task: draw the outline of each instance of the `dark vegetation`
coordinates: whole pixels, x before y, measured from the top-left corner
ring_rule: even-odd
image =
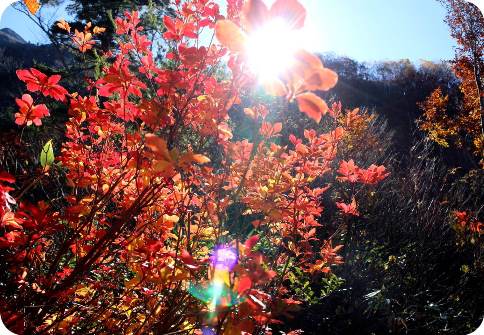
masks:
[[[306,283],[304,277],[294,278],[294,285],[304,287],[306,304],[292,318],[284,321],[292,328],[300,328],[310,334],[465,334],[475,329],[481,322],[484,311],[483,265],[482,260],[483,245],[481,240],[456,229],[456,219],[452,212],[464,210],[472,212],[482,221],[484,201],[484,174],[469,151],[453,148],[441,148],[429,141],[415,126],[422,113],[418,106],[436,87],[443,87],[449,95],[457,96],[459,83],[448,62],[436,63],[424,61],[417,65],[407,60],[380,62],[369,64],[334,55],[322,55],[324,65],[339,73],[339,82],[326,99],[345,102],[344,108],[359,108],[372,115],[362,137],[358,137],[342,158],[352,157],[363,166],[368,162],[383,164],[391,171],[390,177],[376,187],[373,197],[371,189],[360,205],[361,217],[352,220],[344,238],[344,263],[334,270],[336,276]],[[52,69],[61,67],[54,45],[37,46],[28,44],[11,30],[1,30],[0,35],[0,128],[3,145],[8,141],[9,135],[17,129],[13,122],[14,98],[21,93],[21,86],[13,72],[17,69],[34,65]],[[125,1],[115,2],[78,1],[71,8],[80,20],[89,19],[109,28],[112,18],[124,9],[118,3],[128,6]],[[0,151],[0,164],[14,164],[12,156],[19,148],[12,146],[8,151]],[[304,128],[299,123],[297,113],[291,113],[290,131],[297,132]],[[55,120],[65,118],[65,111],[58,110],[49,124],[50,129],[56,129]],[[322,219],[324,224],[334,221],[330,204]],[[102,48],[107,48],[112,42],[112,29],[103,41]],[[160,23],[153,21],[150,32],[155,39]],[[53,137],[51,133],[42,135],[40,142]],[[1,166],[11,171],[15,171],[15,166]],[[358,147],[366,145],[366,151],[359,151]],[[107,16],[92,16],[107,12]],[[328,293],[321,289],[331,287]]]

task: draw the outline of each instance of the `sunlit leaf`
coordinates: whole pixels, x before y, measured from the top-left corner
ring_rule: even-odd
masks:
[[[242,17],[245,25],[248,30],[253,30],[259,27],[265,23],[269,16],[269,11],[267,7],[264,2],[265,1],[259,0],[249,0],[245,2],[243,9],[243,13]]]
[[[315,90],[321,90],[326,91],[334,87],[337,83],[338,79],[338,75],[333,71],[329,69],[325,68],[320,68],[309,74],[305,79],[305,88],[310,91]]]
[[[43,147],[40,154],[40,163],[43,168],[45,168],[52,165],[54,161],[55,157],[54,156],[53,149],[52,140],[49,140]]]
[[[192,159],[197,163],[202,164],[210,162],[210,160],[207,156],[200,154],[193,154]]]
[[[154,152],[156,156],[163,159],[169,163],[172,159],[170,153],[168,149],[166,141],[159,137],[154,134],[146,134],[145,139],[145,145]]]
[[[299,95],[296,98],[300,111],[304,113],[309,117],[316,121],[318,124],[320,121],[322,116],[328,111],[328,107],[325,101],[313,93],[308,92]]]
[[[295,0],[277,0],[272,6],[270,10],[270,14],[272,18],[277,17],[283,18],[289,25],[293,29],[298,29],[303,28],[306,16],[306,11],[299,1]]]
[[[246,42],[246,37],[242,30],[234,23],[229,20],[219,20],[216,24],[215,30],[216,36],[219,42],[233,52],[241,52],[244,50]]]
[[[40,7],[40,3],[36,0],[24,0],[24,2],[31,14],[34,15],[36,14]]]

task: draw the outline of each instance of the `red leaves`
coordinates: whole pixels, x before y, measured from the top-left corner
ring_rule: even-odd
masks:
[[[348,215],[359,216],[359,213],[357,207],[357,203],[354,196],[353,196],[352,201],[350,204],[346,204],[341,202],[336,202],[336,205],[343,213]]]
[[[360,182],[364,183],[365,184],[375,184],[386,178],[390,173],[385,170],[387,169],[383,166],[377,166],[373,164],[367,169],[365,171],[364,169],[360,169],[359,178]]]
[[[352,159],[348,161],[343,160],[341,161],[340,166],[337,172],[342,176],[337,177],[338,180],[343,181],[347,181],[351,183],[355,183],[358,181],[358,177],[359,167],[355,164],[353,160]]]
[[[477,220],[477,218],[471,216],[469,212],[463,211],[454,211],[453,214],[456,220],[456,224],[454,227],[455,230],[461,233],[467,230],[472,233],[476,233],[480,235],[482,230],[484,227],[484,223]]]
[[[296,98],[300,111],[304,113],[309,117],[316,121],[318,123],[320,122],[322,115],[326,114],[328,110],[328,106],[327,106],[326,102],[313,93],[307,92],[297,96]]]
[[[193,39],[198,37],[197,30],[195,24],[191,23],[192,22],[185,23],[181,20],[177,18],[173,18],[169,16],[163,16],[163,22],[167,30],[163,35],[165,39],[170,40],[180,41],[184,37],[191,38]]]
[[[0,171],[0,181],[1,181],[9,183],[15,183],[15,178],[11,175],[6,172],[2,171]]]
[[[130,11],[125,11],[124,15],[125,15],[126,19],[123,20],[121,17],[116,18],[115,23],[116,21],[116,34],[120,35],[123,34],[128,34],[131,32],[135,32],[142,29],[142,28],[137,26],[140,24],[139,13],[138,11],[128,12]]]
[[[122,98],[126,100],[130,94],[138,97],[142,96],[141,90],[146,88],[145,84],[134,76],[129,69],[130,62],[125,59],[118,59],[108,70],[104,78],[98,80],[96,84],[99,90],[99,95],[101,96],[108,97],[115,93],[119,93]]]
[[[60,75],[56,75],[48,76],[38,70],[34,68],[27,70],[17,70],[16,73],[19,79],[27,84],[27,89],[31,92],[35,92],[39,91],[45,96],[49,96],[59,101],[65,101],[65,96],[68,92],[61,86],[57,84],[60,81],[61,77]]]
[[[257,244],[259,240],[259,236],[258,235],[254,235],[252,236],[246,240],[245,245],[245,252],[247,253],[251,253],[253,247]]]
[[[182,252],[180,256],[180,260],[190,269],[197,269],[198,267],[195,260],[190,253],[186,250],[182,250]]]
[[[241,295],[245,294],[246,292],[252,288],[252,281],[249,276],[245,275],[242,275],[238,280],[236,288],[236,289],[240,296]]]
[[[345,131],[335,123],[326,134],[307,128],[300,139],[291,134],[288,144],[285,137],[286,115],[265,107],[255,95],[249,100],[241,97],[252,81],[244,74],[220,80],[211,71],[222,59],[226,50],[217,46],[199,47],[187,39],[199,37],[200,27],[213,28],[219,7],[204,1],[189,1],[177,6],[177,18],[165,17],[166,35],[172,46],[169,67],[158,67],[135,12],[115,21],[123,43],[106,58],[116,57],[113,64],[104,68],[98,80],[89,84],[90,96],[71,95],[65,141],[59,158],[67,177],[66,197],[54,208],[48,209],[40,204],[26,209],[8,194],[10,188],[0,184],[0,246],[25,251],[18,259],[41,258],[51,250],[61,250],[56,233],[68,229],[76,232],[68,242],[58,264],[46,259],[55,277],[43,281],[68,283],[79,272],[78,280],[85,282],[84,273],[95,273],[91,287],[98,286],[100,293],[85,301],[86,305],[102,303],[115,292],[127,298],[107,311],[106,322],[121,318],[130,322],[149,311],[161,317],[166,311],[150,298],[165,299],[167,294],[176,294],[196,281],[220,279],[235,304],[244,301],[236,308],[226,309],[228,323],[220,324],[223,331],[238,318],[262,323],[275,321],[276,305],[294,306],[298,304],[291,296],[286,275],[295,267],[307,272],[329,272],[331,265],[342,263],[338,250],[320,239],[324,234],[321,219],[323,208],[321,198],[329,185],[319,177],[328,177]],[[328,112],[328,105],[310,90],[328,90],[337,83],[337,74],[324,67],[318,56],[299,51],[296,55],[294,69],[274,85],[274,91],[291,102],[296,101],[301,111],[317,122]],[[239,237],[225,224],[234,203],[241,206],[245,223],[251,222],[263,235],[252,235],[244,242],[227,242],[238,246],[238,264],[229,270],[207,266],[210,247],[222,240],[231,241]],[[249,1],[246,15],[252,27],[267,18],[282,17],[289,20],[296,29],[304,23],[305,11],[296,0],[278,0],[269,11],[261,1]],[[217,38],[232,51],[240,53],[231,57],[230,66],[234,69],[243,62],[246,35],[234,22],[220,20],[216,28]],[[47,76],[32,68],[18,73],[30,89],[62,101],[67,93],[58,85],[59,76]],[[340,181],[374,183],[388,174],[383,167],[371,165],[366,171],[349,162],[341,162]],[[228,111],[233,104],[241,104],[234,109],[243,109],[242,101],[252,104],[245,109],[255,140],[232,141],[232,125],[238,126]],[[19,104],[18,122],[38,124],[48,111],[26,94]],[[345,214],[359,215],[355,198],[349,203],[340,202],[335,205]],[[72,287],[62,290],[66,303],[79,298],[79,291]],[[92,45],[88,29],[78,36],[84,52]],[[30,264],[34,270],[28,275],[48,291],[52,285],[38,281],[38,264]],[[0,173],[0,183],[14,183],[12,176]],[[98,280],[98,276],[114,277],[109,286]],[[134,330],[144,334],[153,324],[148,317],[145,328]],[[264,255],[267,246],[278,252]],[[67,32],[70,28],[66,23],[58,22]],[[146,299],[146,304],[139,305],[139,297]]]
[[[38,105],[34,105],[32,97],[28,94],[24,94],[21,99],[16,99],[16,103],[20,109],[18,113],[15,114],[15,123],[21,126],[25,124],[29,126],[33,124],[37,126],[43,125],[41,119],[46,116],[50,116],[48,109],[44,104]]]

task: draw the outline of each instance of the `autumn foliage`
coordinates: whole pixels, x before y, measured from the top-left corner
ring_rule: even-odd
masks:
[[[310,276],[324,276],[344,260],[338,253],[344,247],[324,238],[325,224],[320,218],[323,211],[321,196],[331,190],[330,177],[334,183],[373,185],[389,175],[383,166],[360,167],[352,160],[336,162],[337,152],[356,114],[343,125],[340,121],[344,114],[338,104],[329,105],[314,92],[330,90],[337,82],[337,74],[324,67],[319,57],[302,50],[296,53],[294,65],[272,82],[263,85],[268,97],[259,101],[254,93],[258,86],[257,76],[247,67],[244,41],[253,29],[275,17],[283,17],[297,30],[304,25],[305,11],[298,1],[277,0],[270,9],[260,1],[228,1],[228,18],[222,17],[218,4],[205,0],[176,1],[176,17],[165,17],[164,39],[169,48],[163,66],[154,60],[150,42],[143,33],[137,11],[116,19],[118,39],[117,48],[103,55],[107,64],[99,79],[89,78],[84,92],[66,92],[59,75],[49,76],[34,68],[17,71],[28,92],[16,101],[19,108],[14,121],[21,127],[42,127],[42,120],[49,117],[48,104],[62,102],[69,108],[64,141],[55,145],[55,161],[48,159],[52,146],[48,147],[36,176],[15,176],[0,172],[0,249],[8,268],[8,288],[2,287],[1,318],[12,330],[28,334],[88,333],[105,334],[159,334],[184,331],[200,333],[208,325],[221,334],[270,333],[269,325],[280,322],[300,304],[287,281],[288,274],[296,268]],[[223,280],[230,292],[227,302],[216,306],[215,317],[207,318],[213,311],[188,288],[212,280],[216,271],[210,261],[211,254],[217,245],[228,245],[238,251],[238,264]],[[302,116],[318,122],[325,116],[333,126],[328,133],[306,128],[302,137],[288,136],[286,145],[280,144],[287,106],[299,106]],[[95,41],[92,35],[103,33],[102,28],[86,25],[84,32],[72,31],[66,22],[59,22],[59,26],[71,35],[73,44],[82,53],[89,53]],[[236,141],[229,111],[240,105],[255,130],[252,137]],[[34,202],[25,199],[33,184],[48,185],[54,177],[61,178],[64,184],[57,197]],[[334,200],[342,215],[359,216],[356,191]],[[201,31],[213,33],[219,42],[202,43]],[[221,77],[219,70],[227,57],[229,73]]]
[[[429,138],[442,146],[447,147],[454,145],[467,148],[483,163],[484,143],[484,87],[482,78],[484,69],[483,53],[484,47],[484,18],[481,12],[475,5],[463,0],[440,0],[447,10],[446,22],[450,29],[451,35],[457,42],[455,57],[452,63],[453,70],[460,83],[459,87],[460,95],[456,106],[449,101],[449,96],[443,92],[439,86],[419,105],[424,114],[419,123],[420,128],[429,134]]]

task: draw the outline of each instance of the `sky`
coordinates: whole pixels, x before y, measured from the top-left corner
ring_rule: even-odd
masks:
[[[306,23],[307,35],[311,36],[310,45],[311,51],[320,52],[333,52],[338,55],[345,56],[361,61],[395,60],[406,58],[416,62],[423,59],[432,61],[447,60],[453,58],[454,41],[450,37],[447,25],[443,21],[446,12],[436,0],[300,0],[306,8],[308,13]],[[0,28],[8,27],[14,30],[26,40],[35,43],[46,43],[47,39],[40,30],[33,25],[25,15],[10,7],[3,13],[0,22]],[[42,8],[42,15],[54,21],[67,15],[63,9]],[[270,4],[272,0],[266,0]]]

